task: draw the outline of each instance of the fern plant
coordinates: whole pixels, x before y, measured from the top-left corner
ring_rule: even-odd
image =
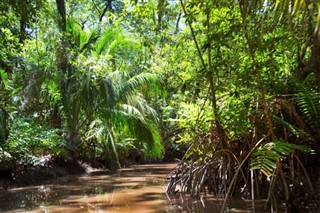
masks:
[[[270,178],[279,165],[279,163],[291,154],[292,154],[298,151],[306,152],[310,150],[307,147],[294,144],[286,143],[287,142],[281,140],[277,140],[277,141],[270,142],[263,145],[259,147],[252,153],[250,165],[251,170],[259,170],[264,174],[266,175],[269,180]]]
[[[300,109],[306,120],[313,129],[318,131],[319,134],[320,124],[320,93],[314,90],[310,90],[305,92],[301,92],[298,94],[297,103]]]

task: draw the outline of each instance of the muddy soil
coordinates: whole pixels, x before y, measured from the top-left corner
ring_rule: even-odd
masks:
[[[67,161],[63,159],[59,158],[54,158],[45,162],[41,165],[33,166],[35,165],[20,165],[12,164],[14,165],[7,168],[2,168],[0,171],[0,192],[15,187],[27,186],[29,185],[42,183],[42,182],[54,179],[68,175],[77,174],[85,174],[89,168],[91,168],[88,164],[82,163],[79,161]]]

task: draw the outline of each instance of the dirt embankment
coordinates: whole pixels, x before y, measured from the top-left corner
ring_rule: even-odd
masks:
[[[81,174],[86,173],[88,165],[77,161],[68,161],[59,158],[55,158],[48,161],[41,165],[33,166],[35,165],[15,165],[5,168],[0,169],[0,191],[10,188],[14,187],[30,185],[40,183],[44,181],[67,175],[77,174]]]

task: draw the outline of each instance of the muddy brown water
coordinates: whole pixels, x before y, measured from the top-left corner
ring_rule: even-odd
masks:
[[[150,164],[148,165],[140,165],[122,169],[115,173],[111,173],[108,171],[98,170],[92,171],[88,176],[69,176],[48,182],[41,185],[17,188],[13,188],[4,192],[0,192],[0,212],[63,212],[67,213],[86,212],[97,212],[120,213],[134,212],[141,213],[173,213],[178,212],[211,213],[220,212],[222,202],[211,198],[207,198],[202,200],[195,200],[188,197],[174,196],[169,197],[165,193],[166,184],[164,182],[165,178],[170,171],[174,168],[175,164]],[[227,212],[253,212],[252,203],[244,201],[240,200],[230,200],[227,205]],[[257,212],[264,212],[257,209],[259,202],[254,210]]]

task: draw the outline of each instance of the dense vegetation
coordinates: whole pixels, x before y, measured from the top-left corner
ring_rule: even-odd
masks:
[[[94,165],[116,168],[129,163],[182,156],[182,161],[171,176],[168,191],[175,194],[177,184],[186,192],[198,198],[204,192],[224,197],[240,194],[249,198],[268,198],[271,204],[293,209],[304,209],[306,200],[317,199],[312,182],[316,182],[319,174],[310,175],[310,171],[320,166],[318,160],[320,132],[320,27],[319,5],[314,1],[301,0],[289,1],[220,0],[216,1],[190,0],[186,1],[150,0],[141,1],[99,0],[43,0],[25,1],[12,0],[0,2],[0,168],[4,171],[29,166],[42,166],[48,159],[79,160]]]

